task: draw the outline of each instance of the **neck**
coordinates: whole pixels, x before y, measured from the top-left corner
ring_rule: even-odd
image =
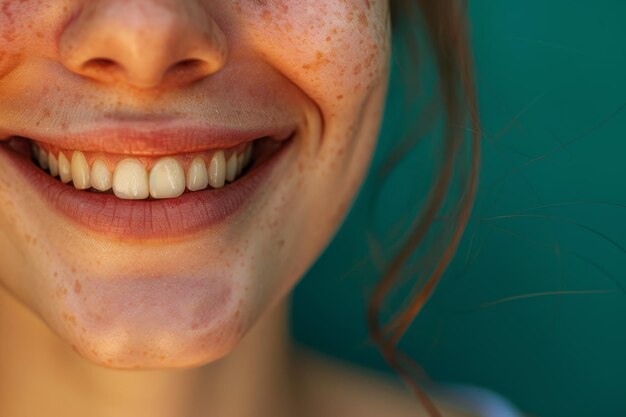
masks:
[[[45,417],[98,415],[124,417],[147,415],[157,417],[174,415],[183,417],[207,415],[237,417],[290,416],[297,415],[296,408],[300,397],[296,385],[294,352],[288,332],[289,300],[285,299],[259,321],[230,354],[219,360],[199,368],[162,371],[124,371],[107,369],[91,364],[74,353],[69,346],[49,330],[42,321],[0,288],[0,416],[35,415]]]

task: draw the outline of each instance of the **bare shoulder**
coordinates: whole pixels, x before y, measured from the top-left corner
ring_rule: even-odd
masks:
[[[419,403],[407,389],[386,374],[345,362],[308,349],[300,348],[298,355],[300,381],[302,385],[302,397],[310,417],[358,416],[363,417],[428,417]],[[437,402],[438,407],[445,417],[473,417],[455,408],[452,404]]]

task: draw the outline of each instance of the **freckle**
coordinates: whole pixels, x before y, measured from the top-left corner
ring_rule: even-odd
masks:
[[[63,318],[69,323],[74,326],[76,325],[76,320],[74,315],[66,313],[64,313]]]
[[[284,239],[280,239],[278,242],[278,247],[281,248],[285,245],[285,241]]]
[[[61,286],[57,288],[57,294],[58,298],[63,298],[65,297],[67,293],[67,289],[64,287]]]
[[[81,292],[82,287],[80,283],[81,282],[75,281],[74,286],[74,292],[78,294]]]
[[[368,19],[365,13],[361,12],[358,17],[359,21],[363,27],[364,26],[367,25],[368,21]]]
[[[76,273],[76,268],[74,267],[72,267],[71,270],[72,273]]]
[[[336,97],[338,100],[342,100],[344,96],[343,95],[339,95]]]
[[[13,18],[13,14],[9,8],[11,2],[9,1],[5,1],[2,6],[2,12],[8,19],[12,19]]]
[[[361,64],[357,64],[354,68],[353,70],[353,74],[356,75],[358,75],[361,71]]]
[[[58,277],[58,272],[56,271],[53,272],[53,277],[56,277],[54,278]]]

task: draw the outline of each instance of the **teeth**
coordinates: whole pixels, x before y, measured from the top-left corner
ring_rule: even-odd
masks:
[[[252,156],[252,146],[248,146],[245,151],[244,158],[244,166],[246,166],[250,163]]]
[[[149,178],[149,187],[150,195],[154,198],[172,198],[180,196],[184,192],[185,186],[185,174],[182,166],[175,158],[167,157],[158,160],[151,170]]]
[[[244,167],[244,153],[242,152],[243,153],[239,153],[237,157],[237,167],[236,176],[238,177],[241,173]]]
[[[58,162],[54,155],[51,152],[48,157],[48,160],[49,170],[52,177],[57,177],[59,174],[59,169]]]
[[[86,159],[83,153],[79,151],[75,151],[72,156],[71,165],[71,170],[73,183],[76,189],[82,190],[90,188],[91,184],[90,179],[90,169]]]
[[[237,174],[237,155],[236,153],[232,153],[226,164],[226,180],[230,182],[234,181],[235,178]]]
[[[71,160],[67,157],[67,151],[60,152],[55,156],[35,143],[31,143],[32,157],[44,170],[48,170],[52,177],[58,177],[65,184],[72,182],[75,188],[81,190],[92,189],[103,192],[111,190],[118,197],[124,199],[145,199],[149,197],[160,199],[177,197],[185,192],[185,188],[194,191],[206,189],[209,185],[213,188],[223,188],[226,182],[234,182],[249,164],[252,158],[253,144],[249,144],[242,152],[231,151],[227,161],[225,150],[216,150],[209,160],[201,156],[196,157],[191,161],[186,173],[181,160],[173,157],[164,157],[157,160],[149,171],[145,168],[147,162],[134,158],[127,158],[118,162],[112,173],[108,166],[115,163],[101,158],[95,159],[90,166],[86,155],[80,151],[72,151]]]
[[[224,186],[226,174],[226,162],[224,152],[220,150],[214,154],[211,160],[210,165],[208,170],[209,178],[209,184],[214,188],[220,188]]]
[[[67,183],[71,182],[72,180],[71,164],[70,163],[63,153],[60,153],[58,161],[59,169],[59,174],[62,182]]]
[[[193,161],[188,171],[186,179],[187,184],[187,188],[191,191],[196,191],[206,189],[209,183],[209,180],[206,165],[202,158],[197,157]]]
[[[91,171],[91,186],[95,189],[101,191],[108,191],[112,186],[112,175],[104,161],[97,159],[93,164]]]
[[[37,147],[37,156],[38,162],[41,168],[45,170],[49,168],[48,157],[48,153],[42,148]]]
[[[132,158],[121,160],[117,165],[113,177],[113,182],[112,186],[114,194],[118,197],[124,199],[144,199],[149,196],[148,175],[142,163],[136,159]]]

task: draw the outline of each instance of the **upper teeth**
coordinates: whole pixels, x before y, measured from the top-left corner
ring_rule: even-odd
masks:
[[[157,199],[179,197],[186,189],[193,191],[206,189],[209,185],[213,188],[222,188],[226,181],[233,182],[251,161],[253,143],[248,143],[243,150],[235,151],[218,150],[210,155],[198,155],[185,167],[184,162],[174,157],[163,157],[156,160],[148,170],[143,162],[135,158],[126,158],[116,162],[113,172],[102,158],[95,158],[90,165],[84,153],[77,151],[70,152],[60,151],[56,155],[33,143],[33,154],[41,168],[48,169],[53,178],[59,176],[62,182],[67,183],[72,182],[75,188],[83,190],[91,188],[100,191],[112,190],[117,197],[124,199],[144,199],[150,197]]]

